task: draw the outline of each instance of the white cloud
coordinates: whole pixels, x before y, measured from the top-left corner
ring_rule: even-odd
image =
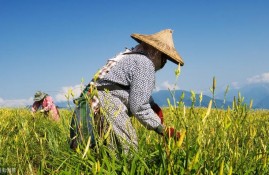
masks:
[[[239,89],[240,87],[240,86],[239,82],[232,82],[231,85],[231,89]],[[227,88],[226,86],[225,89]]]
[[[157,92],[161,90],[169,90],[167,89],[172,90],[179,90],[179,86],[175,84],[171,84],[167,81],[165,81],[160,84],[155,86],[154,90],[152,91]]]
[[[262,73],[264,74],[254,76],[247,79],[247,81],[249,84],[262,83],[269,83],[269,72],[265,73]]]
[[[5,99],[0,98],[0,107],[24,107],[30,105],[32,105],[33,101],[33,98],[32,97],[28,99],[15,99],[11,100]]]
[[[171,84],[167,81],[164,81],[161,86],[162,88],[163,86],[166,91],[168,89],[173,90],[178,90],[179,88],[179,86],[175,84]]]
[[[160,91],[162,89],[158,86],[156,86],[153,91],[156,92]]]
[[[78,84],[80,85],[62,87],[60,92],[55,95],[54,97],[55,97],[54,101],[57,102],[62,102],[67,101],[67,96],[71,97],[70,98],[70,100],[72,100],[80,95],[81,91],[84,89],[84,85]],[[34,101],[33,102],[33,97],[31,97],[27,99],[4,99],[0,97],[0,107],[25,107],[29,105],[32,105]]]
[[[81,93],[84,88],[84,85],[78,84],[79,85],[71,86],[62,87],[60,93],[56,94],[55,97],[55,102],[63,102],[68,100],[68,96],[69,97],[71,101],[73,98],[77,98]]]

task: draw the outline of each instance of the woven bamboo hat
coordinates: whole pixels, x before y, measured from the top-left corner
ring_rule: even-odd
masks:
[[[34,96],[34,101],[40,101],[45,98],[48,94],[45,93],[40,91],[37,91]]]
[[[155,48],[168,56],[168,59],[176,64],[180,64],[182,66],[184,65],[184,61],[183,60],[176,50],[174,46],[172,35],[173,31],[170,29],[166,29],[157,33],[149,35],[137,34],[135,33],[131,35],[131,37],[140,43],[143,42]]]

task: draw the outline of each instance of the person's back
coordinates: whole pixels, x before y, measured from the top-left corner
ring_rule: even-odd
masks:
[[[98,90],[98,97],[100,100],[101,106],[104,110],[106,114],[106,120],[114,126],[114,131],[120,138],[124,138],[121,145],[123,148],[126,145],[133,145],[136,150],[137,146],[137,138],[135,130],[132,125],[128,114],[131,113],[145,126],[149,129],[153,129],[158,127],[161,123],[160,119],[159,119],[151,108],[149,101],[153,88],[154,90],[155,76],[155,70],[154,65],[151,60],[144,55],[139,53],[128,53],[101,79],[96,82],[97,89],[103,86],[110,85],[114,87],[117,86],[118,88],[112,90],[108,93],[105,91]],[[129,150],[126,146],[125,150]]]
[[[103,86],[108,85],[115,86],[119,86],[118,90],[122,90],[120,92],[116,90],[111,91],[110,93],[119,98],[125,99],[124,102],[129,108],[129,100],[137,97],[141,99],[138,95],[141,95],[151,93],[151,91],[154,87],[155,77],[154,65],[145,55],[137,53],[132,53],[134,54],[129,53],[129,54],[124,55],[123,59],[120,60],[104,77],[96,82],[96,86]],[[135,91],[143,88],[143,94],[137,94]],[[132,97],[129,96],[131,93]]]

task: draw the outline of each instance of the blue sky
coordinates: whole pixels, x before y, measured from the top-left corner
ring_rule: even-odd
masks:
[[[65,100],[64,96],[70,88],[77,94],[80,90],[81,84],[87,84],[95,72],[106,63],[107,59],[122,51],[125,47],[130,48],[136,45],[135,41],[130,38],[131,33],[151,34],[167,28],[172,29],[175,47],[182,57],[185,63],[181,70],[181,74],[177,82],[174,72],[177,66],[170,62],[160,71],[156,75],[156,90],[165,89],[172,86],[176,83],[176,89],[193,90],[198,93],[202,92],[207,93],[210,87],[214,75],[217,80],[217,87],[220,91],[228,85],[233,89],[250,83],[269,82],[269,1],[263,0],[233,0],[217,1],[209,0],[205,1],[197,0],[174,0],[168,1],[154,0],[144,1],[140,0],[132,1],[109,1],[37,0],[0,0],[0,106],[19,106],[32,103],[33,94],[39,89],[48,93],[58,102]]]

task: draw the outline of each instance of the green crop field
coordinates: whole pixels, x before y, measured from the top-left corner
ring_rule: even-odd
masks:
[[[176,128],[181,132],[181,136],[180,140],[175,141],[171,139],[164,138],[153,131],[147,131],[137,120],[133,119],[133,123],[137,131],[139,139],[139,149],[136,153],[131,151],[128,155],[120,154],[111,154],[109,149],[100,141],[95,149],[90,149],[86,147],[81,147],[75,151],[69,150],[69,125],[72,114],[72,110],[64,109],[60,109],[61,119],[60,123],[56,123],[49,119],[38,113],[34,117],[28,109],[20,109],[0,108],[0,174],[73,174],[167,174],[260,174],[269,174],[269,157],[268,159],[269,131],[269,112],[264,110],[254,110],[247,104],[243,104],[243,99],[239,96],[233,103],[233,107],[226,109],[218,109],[214,107],[214,98],[209,104],[208,108],[192,107],[186,108],[183,103],[179,102],[164,109],[165,124]]]

